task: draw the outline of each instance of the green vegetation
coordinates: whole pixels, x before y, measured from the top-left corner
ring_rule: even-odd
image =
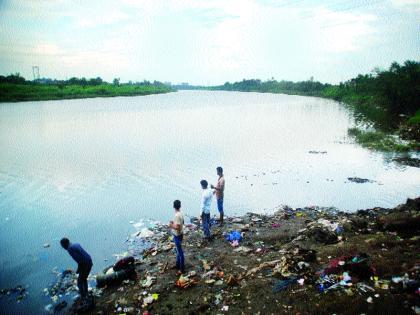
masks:
[[[299,82],[285,81],[277,81],[272,79],[264,82],[260,80],[244,80],[240,82],[231,83],[227,82],[224,85],[212,87],[211,89],[216,90],[238,91],[253,92],[278,93],[289,94],[305,95],[312,96],[322,96],[322,91],[327,87],[331,85],[325,84],[311,80]]]
[[[93,78],[88,80],[84,78],[72,78],[65,81],[61,81],[45,79],[33,82],[27,81],[18,74],[14,74],[6,77],[0,75],[0,102],[32,101],[37,100],[71,99],[80,98],[103,97],[128,96],[143,95],[165,93],[175,91],[162,83],[156,81],[152,83],[147,81],[135,83],[120,84],[119,79],[115,78],[113,84],[105,82],[100,78]]]
[[[397,137],[381,131],[376,130],[370,131],[362,130],[358,128],[350,128],[348,131],[348,135],[355,138],[358,143],[365,147],[377,150],[384,151],[401,152],[405,152],[416,149],[419,145],[414,142],[402,141]]]
[[[367,75],[358,75],[357,77],[339,85],[326,87],[322,95],[352,105],[358,117],[374,123],[375,127],[384,130],[396,130],[400,124],[407,122],[407,116],[413,116],[420,107],[420,62],[406,61],[403,66],[394,62],[389,69],[384,71],[376,70],[372,73]]]
[[[412,125],[420,125],[420,110],[418,110],[415,114],[415,115],[411,117],[408,121],[409,124]]]
[[[380,70],[376,69],[370,74],[362,75],[337,85],[325,84],[311,80],[299,82],[277,81],[273,79],[263,82],[259,80],[245,80],[233,83],[228,82],[223,85],[209,88],[216,90],[280,93],[323,97],[333,99],[341,102],[353,112],[357,123],[374,127],[378,132],[374,138],[372,132],[349,133],[363,144],[380,149],[391,148],[398,150],[405,150],[404,145],[397,143],[391,145],[392,137],[389,135],[398,131],[402,137],[420,142],[420,62],[406,61],[403,65],[393,62],[388,70]],[[374,141],[378,141],[377,145],[373,145]]]

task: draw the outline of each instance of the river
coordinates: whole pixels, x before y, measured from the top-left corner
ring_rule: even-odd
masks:
[[[93,256],[95,273],[114,261],[113,254],[126,250],[125,239],[136,230],[131,223],[149,218],[166,222],[173,216],[172,201],[180,198],[185,214],[199,216],[200,180],[204,178],[213,183],[217,181],[216,166],[224,167],[226,180],[225,211],[228,216],[248,212],[269,212],[281,203],[296,207],[312,205],[334,206],[347,212],[377,206],[392,207],[420,194],[420,169],[396,164],[386,155],[360,147],[347,137],[347,128],[354,126],[354,117],[337,102],[320,98],[271,94],[212,91],[182,91],[174,93],[134,97],[101,98],[0,104],[0,270],[0,289],[28,285],[29,295],[19,303],[9,297],[0,297],[0,313],[39,314],[50,301],[41,291],[55,279],[51,269],[75,268],[75,264],[58,243],[63,235],[80,243]],[[374,182],[360,184],[349,182],[348,177],[368,178]],[[217,212],[215,202],[211,205],[213,214]]]

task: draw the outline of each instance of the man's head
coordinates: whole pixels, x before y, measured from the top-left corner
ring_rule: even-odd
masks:
[[[219,167],[216,168],[217,174],[218,175],[220,176],[223,175],[223,168],[219,166]]]
[[[62,238],[60,241],[61,246],[65,249],[67,250],[69,248],[70,242],[68,238]]]
[[[208,186],[208,182],[205,180],[201,180],[200,182],[201,186],[203,189],[207,189]]]
[[[179,210],[181,207],[181,202],[180,200],[176,200],[173,202],[173,206],[175,210]]]

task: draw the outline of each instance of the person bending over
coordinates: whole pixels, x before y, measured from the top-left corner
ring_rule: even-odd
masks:
[[[70,243],[69,238],[62,238],[60,242],[62,247],[67,250],[71,257],[77,262],[78,266],[76,273],[78,274],[77,287],[78,285],[80,295],[82,300],[86,300],[88,293],[88,286],[87,279],[93,265],[92,260],[89,254],[77,243]]]

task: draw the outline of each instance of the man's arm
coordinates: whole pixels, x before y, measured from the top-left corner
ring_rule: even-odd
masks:
[[[180,232],[180,226],[181,228],[180,224],[176,223],[175,223],[172,221],[170,221],[169,226],[170,227],[177,231],[178,232]]]
[[[224,191],[224,177],[222,177],[222,178],[218,180],[217,186],[211,185],[211,188],[219,191],[222,192]]]

